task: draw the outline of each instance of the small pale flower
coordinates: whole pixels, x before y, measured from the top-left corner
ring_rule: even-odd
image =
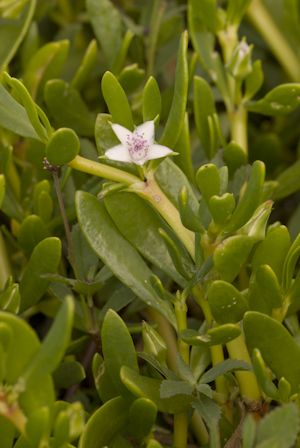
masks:
[[[173,154],[172,150],[164,146],[160,145],[154,143],[154,134],[155,130],[154,121],[148,121],[137,127],[133,133],[124,127],[118,124],[112,124],[112,129],[122,144],[120,144],[109,149],[105,153],[105,155],[108,159],[118,161],[132,163],[142,166],[149,160],[163,157],[168,155]]]

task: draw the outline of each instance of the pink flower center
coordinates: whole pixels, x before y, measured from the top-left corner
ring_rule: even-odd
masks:
[[[144,133],[141,134],[135,133],[131,136],[127,133],[127,140],[126,142],[131,158],[136,161],[139,161],[146,157],[148,150],[148,146],[147,141],[144,137]]]

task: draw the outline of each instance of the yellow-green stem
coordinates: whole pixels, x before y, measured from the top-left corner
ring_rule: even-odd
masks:
[[[131,174],[121,170],[77,156],[72,161],[67,164],[70,167],[90,174],[120,182],[124,182],[130,185],[127,191],[131,191],[142,197],[154,206],[157,210],[179,237],[185,246],[193,260],[195,260],[195,238],[194,233],[188,230],[182,225],[179,212],[161,190],[154,177],[154,174],[151,170],[148,174],[147,182],[143,182],[137,177]]]
[[[11,266],[6,247],[4,238],[1,231],[0,229],[0,290],[4,290],[5,284],[9,276],[12,275],[12,271]]]
[[[247,371],[236,371],[235,374],[239,383],[240,391],[242,397],[244,402],[248,405],[250,410],[255,410],[259,409],[260,394],[260,390],[255,377],[254,373]],[[226,345],[230,358],[233,359],[243,360],[251,364],[250,356],[244,339],[241,334],[239,337],[228,343]]]
[[[246,109],[241,105],[229,113],[229,118],[231,126],[231,139],[242,148],[245,153],[248,154],[248,144],[247,127],[247,123],[248,113]]]
[[[187,443],[188,431],[188,412],[184,412],[182,413],[174,415],[174,427],[173,442],[173,446],[177,448],[186,448]],[[177,301],[174,306],[175,310],[175,314],[177,319],[178,328],[178,332],[187,329],[187,307],[185,302]],[[184,361],[189,365],[189,352],[190,346],[186,343],[178,339],[178,349]]]
[[[288,43],[278,27],[274,22],[261,0],[253,0],[247,12],[248,16],[256,28],[265,40],[285,71],[293,82],[300,82],[300,63],[299,56],[295,54],[295,53]]]

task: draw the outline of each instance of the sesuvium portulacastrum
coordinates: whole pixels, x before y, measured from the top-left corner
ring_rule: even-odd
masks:
[[[132,132],[118,124],[111,124],[112,128],[121,143],[109,149],[105,153],[105,158],[116,161],[132,163],[139,166],[143,166],[147,161],[164,157],[168,155],[173,155],[177,154],[170,149],[164,146],[154,143],[154,136],[155,130],[154,121],[149,121],[140,125]]]

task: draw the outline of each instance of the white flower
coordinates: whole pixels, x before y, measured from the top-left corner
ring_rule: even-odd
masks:
[[[117,161],[133,163],[141,166],[145,164],[148,160],[160,158],[168,155],[173,154],[172,150],[162,145],[154,144],[154,131],[155,133],[154,121],[149,121],[142,124],[135,129],[133,133],[124,127],[118,124],[112,124],[112,129],[122,144],[120,144],[109,149],[105,153],[105,155],[108,159]]]

